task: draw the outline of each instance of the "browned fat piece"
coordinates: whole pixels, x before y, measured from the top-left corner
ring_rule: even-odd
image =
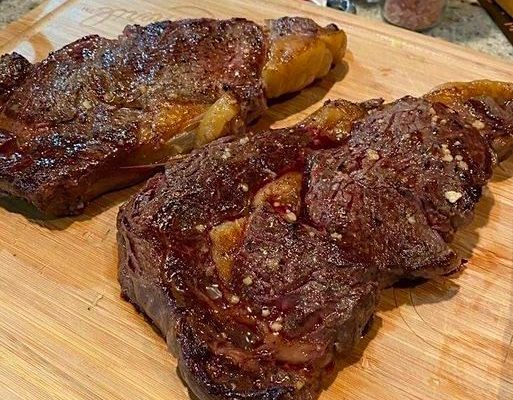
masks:
[[[461,260],[449,245],[457,229],[469,222],[486,182],[491,178],[493,165],[513,149],[513,84],[481,81],[468,83],[449,84],[420,98],[405,97],[387,105],[378,100],[357,104],[341,100],[328,102],[309,118],[292,128],[218,139],[187,156],[173,160],[120,210],[118,221],[119,275],[123,296],[149,317],[165,336],[171,351],[178,357],[181,374],[195,395],[202,400],[240,399],[313,400],[337,371],[337,362],[353,348],[375,311],[381,288],[403,278],[420,277],[429,278],[459,269]]]
[[[119,38],[112,40],[96,36],[85,37],[53,53],[37,64],[31,64],[18,54],[4,55],[0,60],[0,193],[25,199],[47,214],[56,216],[80,213],[89,200],[105,192],[135,183],[155,173],[153,165],[163,162],[171,155],[185,153],[224,135],[241,133],[248,122],[262,114],[265,109],[265,99],[301,89],[318,77],[325,75],[333,64],[339,61],[345,51],[346,35],[333,25],[322,28],[307,18],[285,18],[267,21],[264,27],[243,19],[218,20],[204,19],[159,22],[145,26],[128,26]]]

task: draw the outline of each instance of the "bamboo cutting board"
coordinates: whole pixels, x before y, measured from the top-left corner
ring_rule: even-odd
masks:
[[[17,202],[3,200],[0,209],[0,399],[169,399],[186,400],[188,394],[176,373],[176,362],[168,353],[164,342],[132,307],[120,299],[117,272],[115,218],[119,204],[134,192],[133,188],[105,196],[93,202],[84,215],[77,218],[43,221],[20,211]],[[394,288],[385,291],[372,329],[348,359],[346,367],[327,391],[321,396],[322,400],[401,399],[442,400],[448,399],[511,400],[513,394],[513,159],[498,169],[478,209],[474,223],[458,236],[456,246],[469,261],[466,269],[457,276],[442,278],[411,288]],[[293,0],[251,1],[238,0],[222,1],[155,0],[149,1],[51,0],[0,33],[1,53],[17,50],[32,60],[42,59],[50,51],[90,32],[113,37],[128,23],[145,23],[160,19],[206,16],[222,17],[242,16],[257,20],[288,15],[306,15],[323,24],[335,22],[348,33],[349,47],[345,66],[339,67],[326,78],[296,96],[272,106],[257,127],[291,123],[320,105],[324,99],[342,97],[357,101],[380,95],[389,100],[408,93],[418,95],[445,81],[484,78],[513,80],[513,65],[445,42]]]

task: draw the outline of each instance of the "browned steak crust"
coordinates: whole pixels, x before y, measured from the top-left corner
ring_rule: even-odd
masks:
[[[368,256],[372,264],[380,267],[383,278],[392,274],[430,277],[435,273],[448,272],[459,265],[459,259],[446,243],[452,239],[455,229],[471,219],[473,209],[481,194],[481,188],[491,176],[492,156],[486,139],[478,130],[467,128],[460,115],[440,103],[433,104],[425,100],[406,97],[375,112],[363,120],[356,123],[348,140],[344,145],[331,150],[318,152],[311,158],[309,188],[306,197],[306,211],[310,221],[340,235],[339,241],[345,246],[353,246],[355,241],[361,245],[359,250]],[[445,195],[452,192],[462,196],[454,204]]]
[[[137,173],[132,178],[129,171],[118,171],[121,166],[131,165],[131,157],[141,146],[158,147],[166,132],[159,132],[160,113],[167,108],[182,104],[186,113],[188,106],[211,104],[226,91],[233,93],[243,106],[243,120],[250,114],[259,114],[265,106],[260,75],[265,60],[267,47],[265,33],[254,23],[240,19],[221,21],[202,19],[155,23],[147,26],[129,26],[117,40],[111,40],[96,36],[85,37],[53,53],[40,63],[31,66],[18,55],[3,56],[1,69],[3,89],[11,78],[19,82],[9,88],[11,94],[5,95],[0,124],[5,136],[14,138],[15,144],[6,149],[0,148],[0,189],[6,193],[25,198],[50,215],[80,212],[100,179],[118,174],[121,185],[142,177]]]
[[[19,54],[4,55],[0,60],[0,193],[24,198],[48,215],[62,215],[80,212],[88,200],[102,193],[147,177],[151,169],[130,167],[165,161],[169,155],[187,151],[194,145],[194,139],[185,134],[181,140],[174,141],[179,134],[190,131],[212,105],[225,96],[235,101],[234,112],[222,133],[240,133],[248,121],[260,115],[266,109],[262,73],[272,41],[271,36],[311,38],[322,30],[312,21],[299,18],[284,18],[268,29],[243,19],[236,18],[228,20],[195,19],[154,23],[147,26],[128,26],[119,38],[111,40],[97,36],[84,37],[51,54],[42,62],[32,65]]]
[[[349,348],[370,316],[376,300],[377,287],[372,278],[373,272],[336,251],[336,245],[322,232],[300,225],[290,225],[267,203],[252,213],[246,225],[244,239],[237,254],[237,266],[226,289],[219,285],[216,269],[210,255],[209,231],[212,226],[250,213],[252,197],[257,189],[278,175],[303,168],[310,138],[307,132],[292,133],[286,130],[249,137],[249,142],[241,144],[239,140],[221,140],[183,160],[171,164],[165,174],[152,178],[137,200],[128,204],[119,219],[122,267],[120,277],[125,295],[141,307],[167,337],[171,347],[175,347],[182,364],[182,372],[200,398],[286,398],[307,382],[300,369],[308,367],[315,373],[324,365],[331,363],[331,352],[324,348],[334,339],[333,332],[339,331],[348,337],[341,337],[340,349]],[[271,335],[268,324],[286,314],[282,322],[282,336]],[[312,329],[324,312],[331,313],[331,323],[326,323],[316,331]],[[294,374],[275,358],[284,363],[298,364]],[[249,276],[253,277],[251,286],[242,282]],[[220,347],[215,353],[210,350],[210,343]],[[222,298],[217,298],[217,289],[225,292]],[[263,310],[269,310],[268,318],[262,318]],[[294,277],[289,284],[283,278],[287,276]],[[241,300],[234,305],[232,295]],[[283,314],[290,307],[294,312]],[[268,262],[271,254],[276,258]]]
[[[187,156],[170,161],[165,172],[155,177],[119,211],[118,228],[120,263],[119,276],[123,295],[148,315],[166,337],[170,349],[178,356],[181,373],[199,399],[314,399],[335,370],[336,360],[351,350],[376,308],[380,288],[401,278],[415,276],[430,277],[451,272],[461,264],[457,255],[448,247],[456,229],[470,220],[483,186],[491,175],[495,154],[492,145],[513,135],[512,89],[509,101],[477,96],[465,100],[463,108],[452,108],[439,101],[406,97],[387,105],[371,102],[358,105],[342,101],[331,102],[312,117],[293,128],[254,134],[242,139],[225,137]],[[325,118],[328,110],[340,113],[336,122]]]

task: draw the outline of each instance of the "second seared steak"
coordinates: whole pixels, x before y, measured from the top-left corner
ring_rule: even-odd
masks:
[[[241,399],[314,400],[336,370],[336,361],[350,351],[374,313],[381,288],[401,278],[420,276],[428,278],[453,271],[461,265],[458,255],[447,246],[457,228],[468,222],[498,155],[508,153],[513,133],[513,86],[499,83],[477,82],[464,85],[455,85],[421,98],[406,97],[384,106],[378,101],[356,104],[340,101],[330,102],[308,119],[292,128],[249,135],[243,138],[222,138],[189,155],[169,161],[164,173],[155,176],[120,211],[118,222],[120,264],[119,275],[123,295],[149,317],[166,338],[169,348],[178,358],[181,373],[195,395],[202,400]]]

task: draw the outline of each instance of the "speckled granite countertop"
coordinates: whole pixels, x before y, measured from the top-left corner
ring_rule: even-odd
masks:
[[[509,42],[484,9],[478,4],[476,0],[448,0],[448,5],[443,18],[438,26],[425,32],[426,34],[470,47],[486,53],[513,60],[513,45]],[[374,4],[368,4],[363,0],[356,1],[358,9],[358,15],[375,19],[377,18],[382,19],[381,14],[381,6]]]
[[[436,37],[438,37],[507,59],[513,60],[513,47],[483,9],[478,5],[476,0],[448,0],[448,6],[442,21],[438,26],[424,33]],[[26,12],[40,4],[43,0],[0,0],[0,27],[20,17]],[[357,0],[358,14],[364,17],[381,20],[381,6],[368,4],[363,0]]]
[[[24,14],[34,8],[42,2],[42,0],[0,0],[0,28],[15,20],[19,18]]]

